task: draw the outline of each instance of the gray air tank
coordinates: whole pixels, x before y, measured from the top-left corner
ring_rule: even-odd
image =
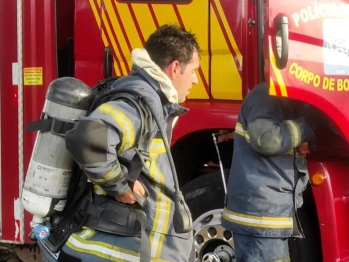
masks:
[[[34,215],[32,223],[40,223],[44,222],[45,218],[51,216],[57,212],[62,211],[65,205],[69,186],[74,165],[74,161],[71,157],[65,146],[65,142],[64,133],[55,132],[57,125],[63,123],[72,128],[76,122],[81,116],[85,116],[89,105],[89,96],[91,92],[90,88],[83,82],[75,78],[69,77],[64,77],[53,80],[50,84],[47,91],[45,103],[43,108],[41,120],[49,120],[56,126],[51,126],[50,131],[38,131],[22,192],[21,201],[24,209]]]

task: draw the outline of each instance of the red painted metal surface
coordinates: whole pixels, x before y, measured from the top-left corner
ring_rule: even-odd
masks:
[[[50,82],[57,77],[55,31],[55,8],[54,1],[36,0],[23,1],[23,68],[32,67],[42,67],[43,75],[42,85],[24,85],[23,89],[24,101],[23,117],[24,130],[29,121],[39,120],[44,103],[46,91]],[[29,133],[24,132],[24,169],[26,173],[29,163],[36,134],[35,132]],[[29,223],[33,217],[26,211],[25,222],[26,230],[25,237],[30,232]]]
[[[74,1],[57,1],[56,3],[57,35],[57,50],[60,50],[64,48],[67,42],[68,38],[73,37],[74,35],[74,25],[75,9],[75,5]]]
[[[17,97],[14,96],[17,94],[17,86],[12,85],[12,63],[17,62],[17,35],[16,22],[17,12],[16,1],[0,1],[0,16],[3,22],[0,23],[0,36],[6,36],[6,41],[0,41],[0,66],[1,118],[1,206],[2,238],[6,240],[14,240],[15,234],[14,207],[14,199],[19,197],[18,155],[17,118]],[[19,234],[16,240],[19,240]]]
[[[346,10],[349,0],[336,0],[329,2],[307,0],[303,1],[283,1],[269,0],[269,5],[267,4],[269,16],[269,24],[267,24],[265,29],[267,33],[266,39],[273,48],[275,55],[275,27],[274,20],[277,15],[282,14],[288,16],[289,32],[289,58],[286,68],[281,70],[280,73],[287,88],[288,97],[295,98],[309,103],[316,106],[329,115],[331,118],[339,127],[349,142],[349,121],[347,97],[349,87],[348,74],[349,76],[348,40],[344,35],[348,22],[346,13],[341,11]],[[278,89],[282,88],[282,83],[275,76],[275,71],[273,75],[276,82],[277,92],[280,96]],[[267,56],[265,57],[269,58],[269,51],[266,47]]]
[[[4,240],[19,240],[14,238],[15,227],[13,201],[19,197],[18,177],[17,122],[17,88],[11,84],[11,64],[17,61],[16,36],[16,1],[11,1],[5,5],[4,1],[0,1],[0,17],[13,23],[0,23],[0,35],[6,35],[7,41],[0,41],[1,107],[1,135],[2,215],[2,235]],[[349,216],[349,185],[347,177],[349,170],[346,159],[334,160],[330,153],[320,161],[314,159],[309,161],[309,172],[323,171],[327,178],[325,184],[319,187],[312,187],[318,211],[322,240],[324,261],[347,261],[349,256],[348,224],[346,220]],[[23,49],[24,67],[43,67],[43,85],[24,86],[24,128],[28,122],[39,118],[48,84],[56,77],[56,69],[54,25],[54,6],[52,1],[38,0],[24,1],[23,18]],[[329,114],[341,128],[345,132],[349,126],[347,112],[345,92],[312,87],[290,74],[291,66],[293,62],[314,73],[323,76],[321,56],[317,49],[323,46],[320,33],[322,29],[319,25],[319,21],[310,21],[297,27],[290,24],[291,50],[295,50],[297,43],[302,50],[292,52],[288,65],[282,75],[287,87],[288,96],[304,100],[316,105]],[[89,4],[86,0],[75,0],[75,47],[75,76],[90,85],[103,78],[103,46],[100,28],[96,27],[96,22]],[[206,101],[187,101],[183,106],[188,107],[190,112],[179,119],[174,130],[173,143],[189,133],[205,129],[234,128],[240,106],[240,102]],[[248,18],[256,18],[256,5],[248,3],[243,10],[245,15],[241,18],[241,1],[235,1],[236,8],[231,8],[231,1],[221,0],[222,6],[238,45],[244,57],[241,69],[245,93],[258,82],[257,55],[256,51],[257,41],[257,27],[247,27]],[[24,166],[26,171],[28,166],[35,137],[34,133],[24,133]],[[282,9],[292,14],[297,12],[312,1],[304,1]],[[280,9],[276,6],[270,9],[264,18],[275,16]],[[26,237],[29,232],[30,215],[26,212]],[[270,21],[269,26],[270,37],[273,33],[273,25]],[[306,60],[301,56],[302,52],[309,52]],[[333,142],[331,147],[342,142]],[[328,76],[338,80],[338,76]],[[267,65],[266,72],[271,68]],[[349,131],[345,137],[349,138]]]
[[[310,175],[316,172],[323,172],[326,177],[325,183],[322,185],[317,187],[313,186],[312,188],[318,212],[322,245],[323,259],[325,262],[336,261],[349,261],[349,240],[348,236],[349,228],[348,220],[349,214],[349,180],[348,182],[349,164],[348,159],[342,159],[332,160],[327,158],[322,161],[309,161],[308,163]]]
[[[258,40],[257,29],[257,3],[252,1],[247,1],[239,0],[235,1],[225,0],[220,0],[224,12],[237,45],[243,57],[241,65],[235,58],[236,63],[242,78],[242,83],[243,97],[247,94],[249,90],[253,88],[258,82],[258,57],[257,46]],[[254,20],[256,24],[255,26],[248,26],[248,19]]]
[[[342,35],[347,19],[342,19],[340,11],[348,6],[349,1],[333,1],[329,3],[308,0],[304,1],[282,2],[274,0],[270,0],[265,3],[264,15],[266,35],[265,47],[266,75],[268,80],[271,75],[275,83],[277,96],[286,96],[304,101],[317,107],[327,114],[337,125],[347,141],[341,139],[332,132],[319,137],[319,151],[316,156],[309,161],[309,168],[310,174],[319,171],[323,172],[327,178],[325,184],[313,189],[320,225],[323,257],[323,261],[349,261],[349,244],[347,219],[349,215],[348,201],[349,183],[347,178],[349,170],[348,161],[349,121],[347,95],[349,87],[345,88],[344,82],[347,81],[349,72],[347,54],[348,42],[345,37],[342,46],[334,42],[338,40],[343,40]],[[270,45],[275,55],[275,18],[278,14],[288,16],[289,34],[289,58],[285,69],[279,70],[272,66],[268,59],[272,56],[269,51]]]
[[[188,134],[201,130],[223,128],[230,129],[234,129],[237,119],[238,112],[241,105],[242,104],[238,102],[214,101],[208,101],[205,100],[201,101],[188,101],[183,104],[183,106],[189,108],[189,113],[186,114],[180,117],[175,126],[173,134],[173,138],[172,143],[176,143],[179,139]]]
[[[99,80],[104,78],[103,73],[103,52],[104,46],[102,41],[101,28],[97,28],[93,12],[87,0],[75,0],[75,7],[76,8],[75,15],[75,77],[83,81],[90,86],[94,85]],[[94,0],[97,7],[97,1],[95,0]]]

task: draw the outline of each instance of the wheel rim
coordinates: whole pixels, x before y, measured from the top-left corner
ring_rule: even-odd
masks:
[[[223,209],[217,209],[206,212],[196,219],[193,224],[194,236],[195,258],[195,262],[226,262],[235,261],[235,254],[232,233],[221,226],[221,218]]]

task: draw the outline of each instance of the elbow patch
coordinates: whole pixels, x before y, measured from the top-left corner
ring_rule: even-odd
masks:
[[[264,154],[273,154],[277,152],[281,149],[282,143],[282,138],[281,134],[280,127],[274,125],[271,121],[264,119],[258,119],[249,124],[248,128],[248,132],[250,136],[251,145],[255,150]]]
[[[269,154],[273,154],[277,152],[281,149],[282,143],[280,138],[270,132],[264,132],[258,139],[258,144],[260,148],[262,148],[265,153]]]
[[[65,137],[66,143],[66,147],[76,161],[81,164],[91,164],[96,163],[103,162],[107,161],[107,150],[108,152],[107,136],[108,130],[106,126],[94,121],[84,120],[80,121],[76,128],[67,132]]]

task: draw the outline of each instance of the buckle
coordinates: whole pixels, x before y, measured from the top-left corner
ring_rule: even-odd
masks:
[[[52,117],[52,121],[50,131],[53,134],[61,137],[65,137],[65,133],[69,130],[72,130],[70,129],[74,128],[75,123],[79,121],[77,119],[73,119],[70,121],[53,118]],[[61,123],[61,127],[60,130],[63,132],[59,132],[55,131],[55,126],[57,125],[58,127],[59,123]],[[72,127],[68,129],[64,128],[67,124],[72,124]]]

